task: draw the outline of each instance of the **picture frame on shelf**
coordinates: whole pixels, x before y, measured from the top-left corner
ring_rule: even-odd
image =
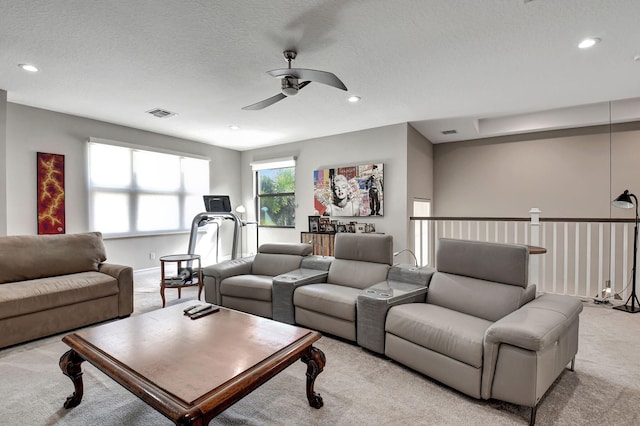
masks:
[[[355,232],[358,233],[365,233],[366,231],[366,224],[364,223],[356,223],[355,226]]]
[[[320,232],[320,216],[309,216],[308,219],[309,228],[309,232],[316,233]]]
[[[328,233],[333,232],[329,229],[332,229],[331,223],[329,217],[320,216],[319,219],[319,223],[318,232],[321,233]]]

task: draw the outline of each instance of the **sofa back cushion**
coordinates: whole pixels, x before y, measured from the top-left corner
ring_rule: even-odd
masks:
[[[378,263],[352,260],[340,259],[336,259],[330,264],[327,280],[328,283],[363,289],[371,286],[386,280],[391,265],[384,263]]]
[[[516,310],[531,299],[531,294],[521,287],[452,274],[439,272],[434,273],[431,279],[426,299],[427,303],[436,305],[494,322]]]
[[[506,244],[441,238],[438,242],[436,265],[438,271],[453,274],[459,275],[526,288],[528,284],[528,267],[529,255],[528,248],[523,245]]]
[[[439,240],[436,258],[437,272],[432,276],[427,297],[427,303],[434,304],[491,321],[495,321],[514,311],[532,299],[535,288],[527,289],[528,279],[528,251],[527,246],[442,238]]]
[[[56,235],[28,235],[0,237],[0,283],[12,282],[98,270],[99,264],[106,260],[106,252],[100,231],[91,233]]]
[[[353,260],[386,264],[391,266],[393,261],[393,239],[391,235],[375,234],[336,233],[335,237],[334,252],[334,257],[337,259]]]
[[[379,234],[357,234],[337,233],[335,237],[334,255],[335,259],[330,265],[327,281],[328,283],[363,289],[385,280],[393,260],[393,240],[391,236]]]
[[[252,265],[252,274],[257,275],[276,276],[299,268],[303,257],[312,253],[312,247],[310,244],[300,243],[268,243],[260,246]]]

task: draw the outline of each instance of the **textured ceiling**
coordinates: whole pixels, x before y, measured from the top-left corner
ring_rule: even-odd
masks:
[[[627,115],[640,117],[640,60],[634,59],[640,52],[640,0],[482,0],[268,0],[222,1],[200,0],[53,1],[3,0],[0,4],[0,88],[8,91],[9,101],[176,136],[234,149],[243,150],[409,121],[434,143],[518,132],[562,126],[565,112],[571,125],[591,124],[608,120],[608,101],[630,99],[623,104]],[[289,47],[299,51],[295,67],[332,71],[348,86],[348,93],[320,84],[311,84],[298,94],[260,111],[244,111],[240,108],[279,93],[279,81],[264,72],[285,66],[281,52]],[[578,50],[577,43],[586,36],[599,37],[603,41],[590,50]],[[179,114],[162,120],[144,112],[159,107]],[[16,67],[20,63],[34,63],[41,71],[32,75]],[[350,104],[345,100],[350,93],[363,97],[359,104]],[[541,120],[549,109],[557,109],[552,122]],[[458,129],[457,135],[443,136],[441,130]],[[240,126],[240,130],[232,131],[230,125]]]

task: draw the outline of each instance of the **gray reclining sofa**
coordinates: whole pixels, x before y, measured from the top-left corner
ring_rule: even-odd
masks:
[[[260,246],[257,255],[223,262],[203,268],[203,280],[205,291],[205,301],[249,313],[265,317],[272,318],[273,311],[272,302],[272,291],[273,277],[299,268],[303,258],[312,253],[312,245],[303,243],[268,243]]]
[[[295,323],[331,334],[352,341],[357,341],[356,306],[358,295],[365,289],[386,280],[393,261],[393,240],[391,236],[379,234],[359,234],[337,233],[335,237],[334,259],[330,264],[326,281],[297,287],[292,298],[295,311]]]
[[[578,347],[578,326],[582,303],[577,297],[545,294],[535,298],[535,286],[528,283],[528,248],[524,246],[446,239],[440,239],[437,251],[437,271],[432,275],[425,303],[411,303],[391,307],[386,317],[385,328],[385,352],[386,356],[475,398],[488,399],[492,398],[532,408],[530,422],[534,424],[537,405],[545,393],[570,362],[572,371]]]

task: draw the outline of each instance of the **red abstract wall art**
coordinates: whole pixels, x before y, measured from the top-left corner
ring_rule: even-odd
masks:
[[[37,208],[38,234],[65,234],[65,194],[64,155],[37,152]]]

